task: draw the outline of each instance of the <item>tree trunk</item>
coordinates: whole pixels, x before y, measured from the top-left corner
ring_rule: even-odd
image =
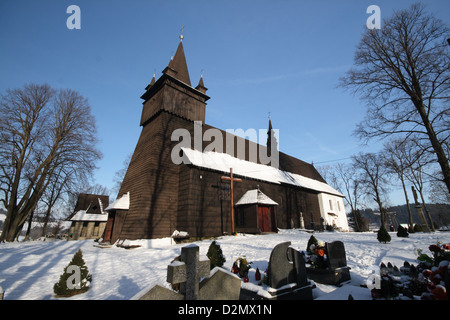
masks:
[[[30,214],[28,222],[27,231],[25,236],[24,241],[27,241],[29,239],[32,226],[32,222],[33,218],[35,212],[34,211]]]
[[[412,228],[414,223],[413,224],[412,212],[410,207],[408,195],[405,184],[403,176],[400,177],[401,180],[404,193],[407,207],[409,219],[409,224],[410,228]]]
[[[438,162],[441,168],[443,176],[443,182],[445,183],[447,188],[450,194],[450,165],[445,152],[440,141],[439,141],[427,114],[424,106],[422,101],[419,101],[412,99],[415,106],[422,120],[432,147],[436,154]]]
[[[46,214],[44,219],[44,223],[41,234],[41,237],[44,237],[46,233],[46,230],[50,215],[51,211],[51,206],[49,205],[47,209]]]

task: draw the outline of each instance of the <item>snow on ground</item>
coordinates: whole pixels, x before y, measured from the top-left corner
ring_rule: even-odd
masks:
[[[177,256],[181,253],[181,248],[187,244],[171,244],[167,239],[163,241],[138,241],[143,246],[135,249],[125,249],[114,246],[102,249],[96,246],[94,240],[74,241],[42,241],[20,242],[0,244],[0,285],[5,291],[5,300],[41,300],[56,299],[53,295],[53,286],[76,251],[82,249],[84,259],[93,277],[90,290],[83,294],[63,299],[100,300],[127,300],[132,298],[138,293],[157,284],[163,285],[169,288],[166,278],[167,266]],[[317,239],[325,242],[339,240],[343,241],[346,249],[348,267],[350,267],[351,281],[340,287],[318,284],[313,290],[314,300],[347,300],[349,293],[356,299],[371,300],[369,289],[359,287],[382,262],[390,262],[400,267],[406,261],[416,264],[416,249],[421,248],[428,254],[428,247],[438,241],[450,243],[450,232],[422,233],[410,234],[409,238],[398,238],[395,233],[391,233],[392,241],[384,245],[377,241],[375,232],[355,233],[324,232],[314,234]],[[252,282],[257,267],[262,271],[266,270],[271,251],[276,244],[286,241],[291,241],[293,246],[305,251],[310,233],[298,230],[280,230],[278,234],[225,236],[217,239],[226,258],[225,269],[230,270],[233,263],[238,257],[245,255],[249,261],[253,262],[249,275],[250,283],[242,284],[248,288],[257,290],[258,286]],[[200,255],[205,256],[212,239],[194,242],[200,247]]]

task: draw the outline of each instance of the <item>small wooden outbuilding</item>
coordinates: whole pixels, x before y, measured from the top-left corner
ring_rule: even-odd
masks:
[[[74,213],[69,220],[72,222],[69,232],[70,239],[75,240],[94,239],[99,238],[103,235],[108,217],[108,213],[104,210],[109,204],[109,196],[81,193],[78,198]]]
[[[276,218],[275,213],[275,207],[279,205],[258,189],[248,190],[239,200],[235,205],[236,211],[236,232],[255,233],[277,232]]]

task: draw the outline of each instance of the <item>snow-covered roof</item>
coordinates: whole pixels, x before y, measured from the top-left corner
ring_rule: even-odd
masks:
[[[72,221],[107,221],[108,218],[108,214],[104,213],[102,214],[98,214],[86,213],[86,210],[80,210],[69,220]]]
[[[201,152],[197,150],[182,147],[184,163],[188,163],[195,166],[220,171],[226,173],[230,172],[230,168],[233,168],[233,174],[239,175],[245,177],[257,179],[278,184],[284,183],[316,191],[335,195],[341,197],[345,196],[327,184],[326,183],[289,172],[281,170],[275,167],[255,163],[237,158],[225,153],[219,153],[211,151]]]
[[[129,209],[130,199],[130,193],[128,192],[121,197],[116,200],[105,209],[105,211],[116,210],[118,209],[127,210]]]
[[[253,189],[255,190],[248,190],[239,200],[236,204],[236,206],[240,205],[251,204],[257,204],[274,205],[278,205],[278,203],[274,201],[258,189]]]

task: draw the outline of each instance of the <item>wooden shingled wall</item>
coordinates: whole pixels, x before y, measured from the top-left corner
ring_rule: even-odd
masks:
[[[193,122],[161,110],[143,129],[125,177],[119,194],[130,192],[130,208],[123,220],[120,232],[114,232],[122,239],[157,238],[170,236],[175,230],[188,231],[190,235],[198,237],[205,236],[215,236],[231,232],[230,209],[229,200],[220,199],[220,178],[224,173],[199,168],[184,164],[176,165],[171,162],[171,151],[178,142],[170,140],[173,129],[184,128],[189,130],[193,136]],[[266,195],[280,204],[276,208],[277,227],[290,228],[299,227],[299,212],[303,213],[306,228],[320,223],[320,212],[317,193],[301,189],[288,185],[278,185],[258,180],[241,177],[244,181],[235,184],[234,198],[236,203],[246,191],[259,187]],[[313,167],[302,162],[297,165],[297,172],[312,177],[321,177]],[[212,128],[204,125],[203,130]],[[296,164],[290,157],[289,162]],[[254,142],[246,140],[246,144]]]

